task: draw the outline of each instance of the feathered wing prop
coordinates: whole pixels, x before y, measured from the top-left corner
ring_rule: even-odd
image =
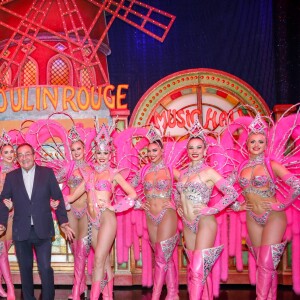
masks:
[[[133,246],[134,259],[139,262],[142,258],[143,265],[142,272],[142,284],[145,286],[151,286],[153,282],[152,275],[152,252],[147,227],[145,213],[141,210],[133,210],[117,215],[119,227],[125,230],[118,230],[117,236],[118,258],[118,262],[121,263],[128,260],[129,247]],[[114,135],[114,142],[116,150],[116,161],[118,161],[118,168],[124,177],[133,184],[138,195],[138,199],[142,204],[145,200],[142,184],[140,180],[140,171],[148,162],[145,153],[145,149],[149,142],[149,139],[158,140],[158,135],[154,128],[152,132],[144,128],[130,128]],[[169,137],[168,140],[164,145],[164,154],[166,164],[175,168],[181,166],[186,159],[182,156],[186,148],[186,142],[177,142]],[[122,197],[122,192],[118,190],[117,197]],[[178,252],[174,251],[175,259],[178,260]]]
[[[66,182],[68,170],[72,162],[70,146],[71,141],[70,137],[71,135],[70,131],[75,131],[79,139],[85,144],[86,161],[91,163],[92,159],[92,142],[95,136],[95,130],[90,128],[85,129],[82,124],[75,124],[69,131],[56,120],[52,119],[52,114],[48,119],[32,122],[24,136],[25,141],[32,145],[36,152],[36,160],[39,164],[47,166],[52,168],[57,176],[59,182]],[[64,113],[63,116],[69,116]]]
[[[35,149],[37,163],[44,164],[49,160],[63,160],[65,159],[70,160],[70,152],[62,149],[61,144],[65,149],[65,145],[68,145],[67,133],[64,127],[55,120],[45,119],[47,120],[38,120],[32,123],[29,127],[25,136],[25,140]]]
[[[142,259],[143,266],[142,269],[142,284],[145,286],[152,286],[152,254],[150,246],[145,215],[142,210],[129,210],[117,215],[118,227],[116,243],[117,243],[117,257],[118,263],[128,262],[129,249],[132,245],[135,261],[139,261]],[[130,128],[120,132],[113,134],[116,153],[116,158],[118,168],[125,179],[133,184],[137,192],[139,201],[144,201],[143,188],[141,184],[137,179],[142,165],[145,165],[146,161],[141,151],[147,146],[148,141],[145,137],[147,130],[144,128]],[[125,195],[121,189],[120,189],[116,189],[116,201]]]
[[[252,117],[245,116],[237,119],[225,128],[221,136],[221,143],[228,157],[230,157],[230,164],[226,168],[228,172],[231,172],[231,180],[239,196],[237,200],[240,204],[244,202],[244,198],[240,187],[236,181],[240,167],[248,158],[248,152],[246,148],[246,143],[249,131],[248,128],[253,121]],[[247,234],[246,227],[246,212],[235,212],[232,210],[227,210],[227,219],[229,223],[227,229],[229,228],[228,242],[228,257],[236,257],[236,267],[238,271],[243,271],[242,250],[242,241],[246,239]],[[253,258],[249,256],[249,275],[251,284],[255,284],[255,276],[256,266]],[[224,271],[222,280],[227,279],[228,272]]]

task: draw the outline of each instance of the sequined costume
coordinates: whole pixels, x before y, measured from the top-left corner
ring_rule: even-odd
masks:
[[[179,180],[176,185],[178,192],[183,194],[187,200],[192,202],[194,206],[194,204],[200,204],[207,205],[210,199],[211,194],[214,187],[210,187],[201,181],[199,174],[200,170],[202,170],[208,167],[203,165],[203,161],[202,163],[196,165],[196,167],[191,166],[182,172]],[[185,226],[189,228],[192,232],[196,234],[198,230],[198,224],[200,220],[201,215],[196,216],[194,220],[190,221],[183,215],[182,220]],[[183,177],[188,177],[193,174],[198,174],[198,181],[191,181],[187,180],[183,182]]]
[[[97,195],[96,197],[95,191],[106,191],[111,193],[113,192],[113,188],[111,182],[108,180],[95,180],[95,172],[92,172],[88,180],[89,180],[85,185],[87,191],[93,202],[94,207],[96,211],[96,216],[94,219],[87,211],[89,220],[93,227],[95,227],[98,231],[99,227],[100,229],[101,217],[103,213],[109,207],[99,207],[98,202]],[[108,169],[110,176],[111,176],[114,171],[112,169]],[[105,203],[103,200],[103,204]]]
[[[115,189],[113,183],[115,177],[120,171],[110,167],[106,164],[100,165],[96,164],[94,167],[94,171],[91,172],[88,177],[85,177],[85,189],[88,193],[89,209],[92,204],[94,217],[88,208],[87,213],[89,221],[93,228],[97,230],[97,234],[98,236],[98,231],[102,229],[102,234],[106,231],[105,233],[115,237],[115,233],[112,224],[116,217],[115,213],[123,212],[133,207],[135,201],[128,196],[124,196],[122,200],[115,204],[114,203],[113,194],[115,193]],[[102,292],[103,295],[103,299],[112,299],[113,277],[108,280],[107,273],[102,280],[97,281],[93,281],[91,290],[90,299],[97,300]],[[100,226],[105,226],[105,219],[102,223],[103,214],[107,211],[111,211],[115,214],[113,216],[109,216],[112,223],[108,224],[111,228]],[[96,192],[107,192],[103,199],[99,198],[99,194]],[[99,178],[96,176],[102,173],[106,175],[105,179]],[[97,237],[95,251],[97,252],[99,241]],[[94,265],[94,273],[97,265]]]
[[[214,187],[210,187],[203,182],[202,181],[199,175],[200,171],[209,167],[202,162],[201,161],[197,168],[189,168],[181,174],[177,187],[178,191],[184,195],[187,201],[192,201],[193,205],[198,204],[204,205],[202,209],[201,207],[200,215],[210,215],[217,214],[229,205],[233,203],[237,199],[238,195],[234,188],[229,182],[221,178],[215,185],[224,195],[217,203],[212,206],[206,206],[209,202],[213,188]],[[189,179],[191,174],[197,174],[197,181],[190,181]],[[185,182],[183,184],[183,178],[187,178]]]
[[[252,225],[247,244],[250,251],[248,267],[250,283],[257,284],[256,289],[257,299],[277,299],[277,275],[276,268],[285,247],[286,241],[278,244],[279,240],[292,239],[292,259],[296,264],[292,263],[293,277],[293,286],[296,293],[300,293],[300,269],[294,265],[298,265],[300,242],[299,234],[295,232],[294,228],[299,227],[299,204],[298,197],[300,193],[299,168],[299,114],[285,116],[291,111],[286,112],[276,122],[270,117],[257,114],[255,118],[249,117],[241,117],[233,121],[225,131],[222,137],[224,143],[235,160],[239,185],[238,189],[242,191],[238,201],[240,202],[231,207],[240,213],[230,213],[230,228],[233,238],[229,242],[230,256],[235,256],[238,270],[243,271],[242,248],[241,239],[246,238],[247,228]],[[241,203],[251,197],[256,201],[247,203],[247,212],[240,211]],[[252,204],[261,207],[259,213],[254,212],[251,206]],[[281,229],[272,231],[274,225]],[[253,158],[249,160],[249,151]],[[262,154],[255,155],[256,150]],[[245,214],[251,217],[246,219]],[[234,132],[238,134],[234,138]],[[257,226],[261,229],[256,231]],[[263,147],[263,152],[259,150]],[[256,242],[254,246],[251,242]],[[254,225],[251,219],[255,221]],[[247,168],[247,172],[243,171]]]
[[[172,169],[166,166],[163,161],[158,164],[150,164],[144,167],[141,171],[140,178],[136,177],[133,181],[137,182],[140,181],[142,182],[145,194],[147,201],[151,201],[153,199],[163,199],[170,200],[172,195],[172,188],[173,182],[170,176],[172,176]],[[157,215],[152,214],[150,211],[144,211],[150,220],[157,225],[160,224],[164,216],[168,209],[172,209],[175,210],[175,206],[173,202],[171,202],[169,207],[164,209]],[[145,180],[146,175],[153,172],[156,172],[165,169],[166,171],[167,178],[158,180],[154,182]]]
[[[68,169],[65,167],[59,170],[56,176],[59,183],[63,180],[67,181],[66,182],[66,185],[71,189],[76,189],[81,183],[84,179],[83,178],[83,173],[89,172],[90,168],[90,167],[86,162],[82,161],[71,161]],[[73,214],[75,218],[80,219],[85,215],[87,211],[87,206],[85,202],[85,206],[79,209],[74,206],[75,205],[70,205],[66,204],[67,207],[70,207],[70,210]],[[78,170],[79,174],[74,171]]]
[[[254,193],[262,198],[270,198],[275,196],[276,186],[272,178],[269,174],[269,170],[272,170],[269,161],[267,164],[264,155],[261,155],[252,160],[247,161],[242,164],[240,169],[239,174],[246,168],[251,168],[250,179],[241,176],[240,174],[238,178],[239,184],[243,190],[243,195],[245,196],[248,194]],[[247,212],[257,223],[261,225],[265,225],[270,214],[271,210],[268,210],[261,214],[257,214],[251,210]],[[254,170],[257,165],[262,165],[265,173],[265,175],[260,175],[254,176]]]
[[[175,206],[172,200],[173,180],[173,171],[172,167],[166,165],[163,160],[157,164],[151,163],[145,166],[133,180],[136,187],[139,181],[142,183],[146,200],[150,202],[157,199],[165,200],[170,202],[168,207],[161,210],[157,216],[147,210],[145,212],[147,218],[157,226],[161,223],[164,218],[167,211],[171,209],[175,211]],[[163,241],[157,242],[152,247],[154,251],[155,258],[154,279],[153,291],[152,296],[152,300],[156,300],[159,299],[164,282],[166,282],[168,291],[167,299],[178,299],[178,283],[176,271],[176,268],[173,257],[174,251],[178,243],[179,235],[176,233],[175,235]],[[155,176],[161,170],[165,171],[164,177],[156,180]],[[153,174],[153,179],[150,182],[148,174]]]
[[[149,200],[158,198],[163,199],[170,199],[172,192],[172,181],[170,178],[170,173],[172,176],[172,172],[171,170],[167,168],[163,161],[157,164],[151,164],[145,167],[142,171],[143,184],[146,198]],[[154,182],[148,181],[146,179],[147,174],[155,172],[157,172],[160,170],[166,170],[166,174],[167,178],[158,180]]]
[[[184,226],[194,233],[196,235],[198,232],[199,222],[204,215],[208,215],[217,214],[229,205],[234,202],[238,195],[235,190],[229,182],[221,178],[216,184],[216,186],[224,195],[218,202],[211,206],[208,205],[211,199],[213,188],[212,186],[208,186],[201,178],[200,173],[209,168],[204,162],[203,160],[194,165],[190,164],[186,169],[181,172],[179,180],[176,186],[180,196],[177,200],[179,206],[184,200],[191,208],[195,205],[200,205],[200,213],[194,217],[192,221],[188,220],[183,210],[182,219]],[[191,250],[186,248],[186,253],[188,253],[189,262],[188,271],[188,288],[190,299],[195,300],[202,299],[203,295],[207,294],[209,298],[212,296],[211,278],[207,279],[214,264],[221,254],[224,246],[222,245],[214,248],[207,248],[199,250],[195,249]]]

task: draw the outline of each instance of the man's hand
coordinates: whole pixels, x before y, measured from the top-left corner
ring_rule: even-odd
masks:
[[[69,223],[65,223],[60,226],[60,227],[64,234],[66,239],[67,240],[71,242],[72,242],[75,236],[75,235],[74,231],[70,228]]]

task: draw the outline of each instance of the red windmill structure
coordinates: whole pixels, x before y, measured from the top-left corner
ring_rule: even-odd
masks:
[[[0,0],[0,89],[22,86],[45,85],[68,85],[77,87],[81,86],[89,88],[93,86],[103,86],[109,84],[109,77],[106,56],[110,54],[107,34],[115,19],[118,18],[140,30],[161,42],[165,39],[176,17],[160,10],[136,0],[32,0],[28,1],[10,0]],[[108,13],[110,18],[106,19]]]

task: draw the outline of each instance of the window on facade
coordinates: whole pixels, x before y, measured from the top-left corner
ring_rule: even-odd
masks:
[[[0,71],[1,77],[4,71],[5,72],[4,76],[2,78],[1,83],[4,86],[9,86],[11,83],[11,70],[10,66],[7,70],[7,64],[5,63],[3,63],[0,68]]]
[[[35,62],[32,58],[28,58],[23,66],[21,70],[20,81],[20,85],[23,86],[27,86],[34,85],[38,84],[38,67],[36,61]]]
[[[71,82],[70,77],[71,79],[70,65],[67,60],[66,58],[59,57],[55,58],[54,58],[50,64],[49,75],[49,81],[48,79],[49,84],[54,85],[71,85]]]
[[[84,69],[80,71],[80,77],[81,85],[87,88],[91,88],[94,84],[95,86],[95,75],[93,67],[88,70],[87,68],[84,68]]]

